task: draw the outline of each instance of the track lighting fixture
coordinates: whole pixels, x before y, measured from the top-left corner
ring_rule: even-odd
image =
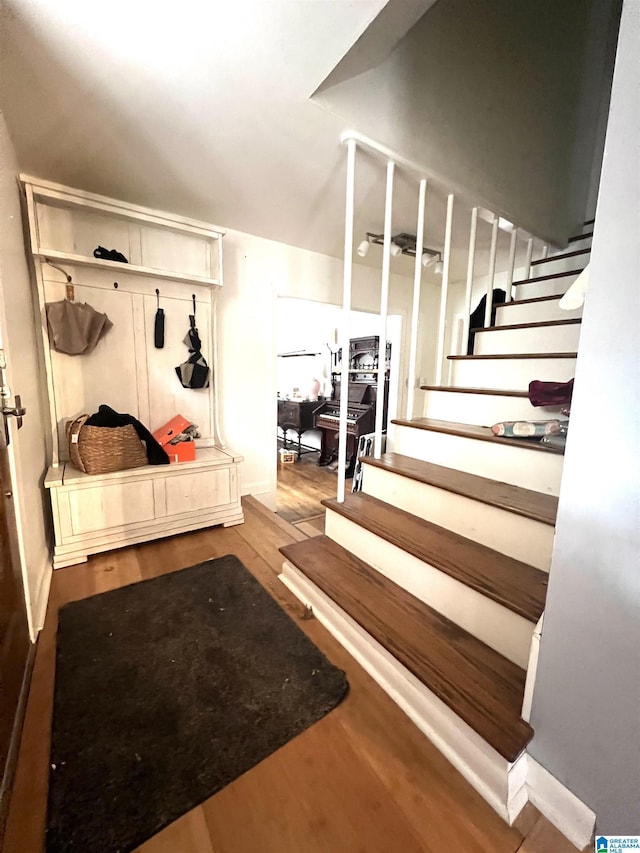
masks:
[[[402,232],[391,237],[391,255],[396,256],[402,254],[415,257],[416,253],[417,236]],[[443,267],[441,253],[437,250],[429,248],[423,246],[421,263],[424,268],[434,265],[434,272],[441,275]],[[357,248],[357,255],[364,258],[368,252],[370,244],[384,245],[384,235],[367,232],[365,240],[361,241]]]

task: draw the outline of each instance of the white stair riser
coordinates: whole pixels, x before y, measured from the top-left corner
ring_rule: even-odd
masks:
[[[565,276],[560,278],[544,279],[531,283],[515,286],[512,293],[512,297],[516,300],[536,298],[538,297],[556,295],[563,295],[577,278],[577,275],[573,276]]]
[[[326,535],[389,579],[525,670],[528,662],[532,637],[535,625],[522,617],[364,528],[333,511],[326,510]]]
[[[381,687],[499,815],[511,825],[526,802],[526,753],[512,763],[507,762],[443,702],[324,593],[291,564],[284,562],[280,580],[305,604],[313,608],[314,615]]]
[[[553,544],[554,527],[540,522],[476,500],[369,465],[365,463],[363,477],[363,492],[509,556],[548,572]]]
[[[589,253],[585,253],[567,258],[555,258],[550,256],[542,263],[536,264],[532,264],[530,272],[530,277],[538,277],[551,274],[573,270],[581,270],[589,263]],[[579,251],[572,247],[571,251]]]
[[[496,314],[496,325],[509,325],[534,322],[542,322],[558,320],[581,319],[583,309],[579,308],[571,311],[564,311],[559,308],[560,298],[541,302],[529,302],[521,304],[516,303],[498,308]]]
[[[528,353],[549,352],[577,352],[580,330],[580,323],[573,323],[569,325],[534,327],[475,332],[474,355],[490,354]]]
[[[560,407],[546,408],[537,408],[531,405],[528,398],[523,398],[495,395],[438,391],[425,391],[426,398],[423,415],[428,418],[484,426],[490,426],[498,421],[541,419],[560,417]]]
[[[575,358],[549,358],[541,359],[452,360],[451,384],[462,387],[483,388],[487,387],[504,390],[528,390],[529,383],[533,380],[564,382],[575,377]]]
[[[518,445],[474,439],[423,429],[396,425],[391,449],[395,452],[420,459],[548,494],[558,495],[563,461],[562,454],[529,449]]]

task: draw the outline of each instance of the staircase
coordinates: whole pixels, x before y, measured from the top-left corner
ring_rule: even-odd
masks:
[[[380,459],[364,458],[363,492],[349,495],[343,503],[327,500],[325,534],[280,548],[285,558],[281,579],[301,598],[505,820],[512,822],[527,800],[524,754],[534,733],[528,721],[551,555],[563,453],[531,441],[494,437],[489,426],[497,421],[556,417],[558,409],[532,408],[526,390],[531,379],[566,381],[574,376],[580,329],[580,311],[560,312],[558,301],[588,262],[592,223],[587,223],[583,233],[571,239],[567,250],[532,263],[529,277],[514,283],[514,301],[497,308],[495,326],[477,332],[472,356],[451,356],[451,378],[448,386],[424,386],[424,417],[394,420],[389,439],[390,451]]]

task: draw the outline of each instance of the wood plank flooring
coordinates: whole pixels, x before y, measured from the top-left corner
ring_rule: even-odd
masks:
[[[292,464],[284,465],[278,464],[277,504],[276,511],[279,516],[294,524],[314,518],[323,513],[321,503],[322,499],[335,497],[337,490],[337,474],[326,467],[317,466],[318,453],[303,454],[301,459]],[[348,492],[351,488],[351,480],[346,480]]]
[[[275,522],[272,515],[253,498],[244,499],[245,524],[226,529],[217,527],[95,556],[86,564],[55,571],[45,627],[39,640],[3,853],[42,853],[49,765],[49,749],[58,609],[66,602],[181,568],[211,558],[234,552],[332,662],[346,670],[351,688],[346,700],[322,721],[140,847],[138,853],[363,853],[435,853],[446,849],[469,853],[537,853],[560,848],[528,839],[525,849],[521,831],[507,827],[389,698],[315,619],[301,621],[301,605],[276,577],[282,562],[278,547],[300,539],[300,531]]]

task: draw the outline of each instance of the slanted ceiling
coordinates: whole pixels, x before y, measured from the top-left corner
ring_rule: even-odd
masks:
[[[360,68],[361,73],[346,75],[347,57],[315,93],[314,99],[361,131],[424,165],[447,186],[460,190],[484,206],[553,243],[562,245],[586,217],[591,180],[597,182],[603,138],[598,136],[598,120],[608,105],[619,4],[608,0],[538,0],[439,0],[378,64]]]
[[[338,257],[342,254],[345,157],[339,134],[349,126],[370,133],[381,104],[370,99],[371,87],[380,87],[382,95],[397,95],[397,77],[382,86],[377,75],[398,67],[398,56],[409,49],[415,71],[401,61],[407,92],[423,88],[425,68],[415,61],[421,50],[415,39],[429,33],[429,19],[452,6],[467,15],[458,0],[356,0],[239,0],[233,3],[185,0],[178,5],[161,0],[151,5],[145,0],[3,0],[0,52],[0,99],[23,171],[69,185],[190,216]],[[463,135],[436,159],[428,133],[421,148],[412,135],[425,133],[431,122],[447,123],[451,106],[441,105],[433,116],[414,121],[400,101],[399,132],[382,140],[425,162],[426,152],[438,164],[475,143]],[[382,164],[365,155],[358,160],[356,237],[382,228],[384,179]],[[416,188],[412,177],[399,173],[394,210],[394,231],[415,231]],[[444,233],[444,194],[431,187],[426,244],[441,247]],[[469,218],[461,204],[453,223],[461,247],[465,244]],[[521,0],[467,0],[467,5],[520,7],[537,6]],[[461,56],[461,74],[484,74]],[[411,274],[409,259],[394,259],[395,271]],[[465,274],[463,248],[454,264],[454,277]],[[456,50],[441,43],[439,59]],[[359,110],[359,91],[364,91],[367,109]],[[570,100],[575,90],[565,86],[561,92]],[[477,38],[489,38],[489,22]],[[472,185],[473,169],[462,175]],[[315,91],[323,106],[309,99]],[[389,112],[379,114],[389,126]],[[483,128],[490,135],[491,121]]]

